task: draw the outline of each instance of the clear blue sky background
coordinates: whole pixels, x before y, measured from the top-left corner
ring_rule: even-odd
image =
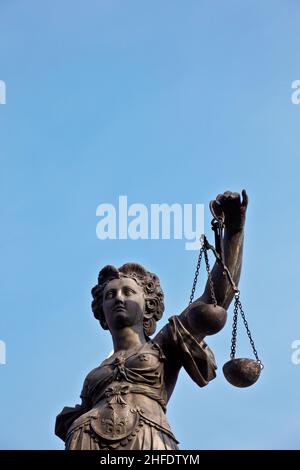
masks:
[[[291,362],[291,341],[300,338],[299,303],[299,135],[300,107],[291,103],[291,82],[300,78],[299,49],[300,6],[298,0],[252,0],[128,1],[104,0],[74,1],[0,0],[0,77],[7,85],[7,105],[0,105],[0,152],[1,264],[0,337],[7,345],[7,365],[0,365],[0,448],[5,449],[63,449],[63,444],[53,433],[55,417],[64,405],[77,404],[84,376],[112,350],[109,334],[100,329],[90,310],[90,291],[102,266],[136,260],[159,275],[166,295],[166,313],[159,326],[186,306],[198,253],[184,250],[184,240],[100,241],[96,236],[96,207],[103,201],[117,205],[119,194],[127,195],[129,203],[206,203],[206,230],[210,237],[208,201],[221,191],[247,189],[250,196],[243,271],[241,282],[242,298],[265,369],[257,385],[243,390],[230,386],[223,377],[221,367],[229,355],[231,319],[220,334],[207,340],[214,351],[220,368],[217,379],[201,390],[182,372],[167,412],[182,449],[299,449],[300,423],[299,399],[300,367]],[[241,329],[240,355],[251,354]]]

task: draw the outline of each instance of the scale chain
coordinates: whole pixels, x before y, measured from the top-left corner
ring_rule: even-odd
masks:
[[[240,312],[253,352],[257,362],[263,367],[261,360],[259,359],[257,351],[244,313],[240,299],[240,293],[232,278],[228,269],[213,247],[208,243],[206,238],[203,234],[202,238],[202,246],[199,253],[190,299],[189,304],[190,306],[193,301],[200,270],[201,263],[203,255],[205,260],[206,268],[211,296],[213,303],[216,307],[217,303],[208,257],[208,249],[212,249],[217,259],[222,265],[230,283],[235,293],[234,311],[232,328],[231,351],[230,355],[231,359],[235,359],[237,339],[237,335],[238,313]]]

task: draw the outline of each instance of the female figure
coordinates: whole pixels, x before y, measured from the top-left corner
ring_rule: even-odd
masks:
[[[81,394],[82,403],[72,408],[66,406],[58,416],[56,423],[56,434],[66,442],[66,449],[85,449],[97,450],[120,449],[177,449],[178,442],[170,429],[166,416],[166,406],[172,394],[180,370],[183,366],[192,379],[202,388],[215,377],[216,366],[213,354],[203,340],[206,335],[217,333],[224,326],[226,319],[226,310],[233,297],[233,291],[222,271],[221,265],[215,264],[212,274],[218,306],[213,305],[208,284],[202,296],[195,301],[178,316],[171,317],[168,322],[154,338],[150,339],[156,328],[156,321],[160,319],[164,311],[163,294],[158,277],[144,269],[140,264],[128,263],[118,269],[112,266],[106,266],[100,271],[97,284],[92,290],[92,309],[102,328],[109,330],[112,336],[114,353],[88,374],[84,382]],[[239,194],[228,191],[217,197],[213,204],[216,213],[222,209],[225,216],[224,250],[225,262],[237,285],[241,270],[243,239],[243,230],[248,199],[244,190],[242,203]]]

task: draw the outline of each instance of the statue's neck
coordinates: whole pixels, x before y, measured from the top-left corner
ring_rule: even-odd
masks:
[[[143,329],[131,327],[125,327],[121,329],[111,332],[113,341],[114,348],[114,352],[122,350],[127,350],[134,349],[145,344],[146,340]]]

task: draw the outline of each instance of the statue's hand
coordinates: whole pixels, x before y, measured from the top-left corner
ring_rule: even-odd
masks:
[[[235,192],[227,191],[222,194],[219,194],[214,201],[211,202],[212,208],[214,212],[217,216],[223,214],[225,219],[224,221],[226,230],[235,232],[243,229],[245,222],[246,211],[248,203],[248,196],[245,190],[242,190],[242,201],[239,193]]]

